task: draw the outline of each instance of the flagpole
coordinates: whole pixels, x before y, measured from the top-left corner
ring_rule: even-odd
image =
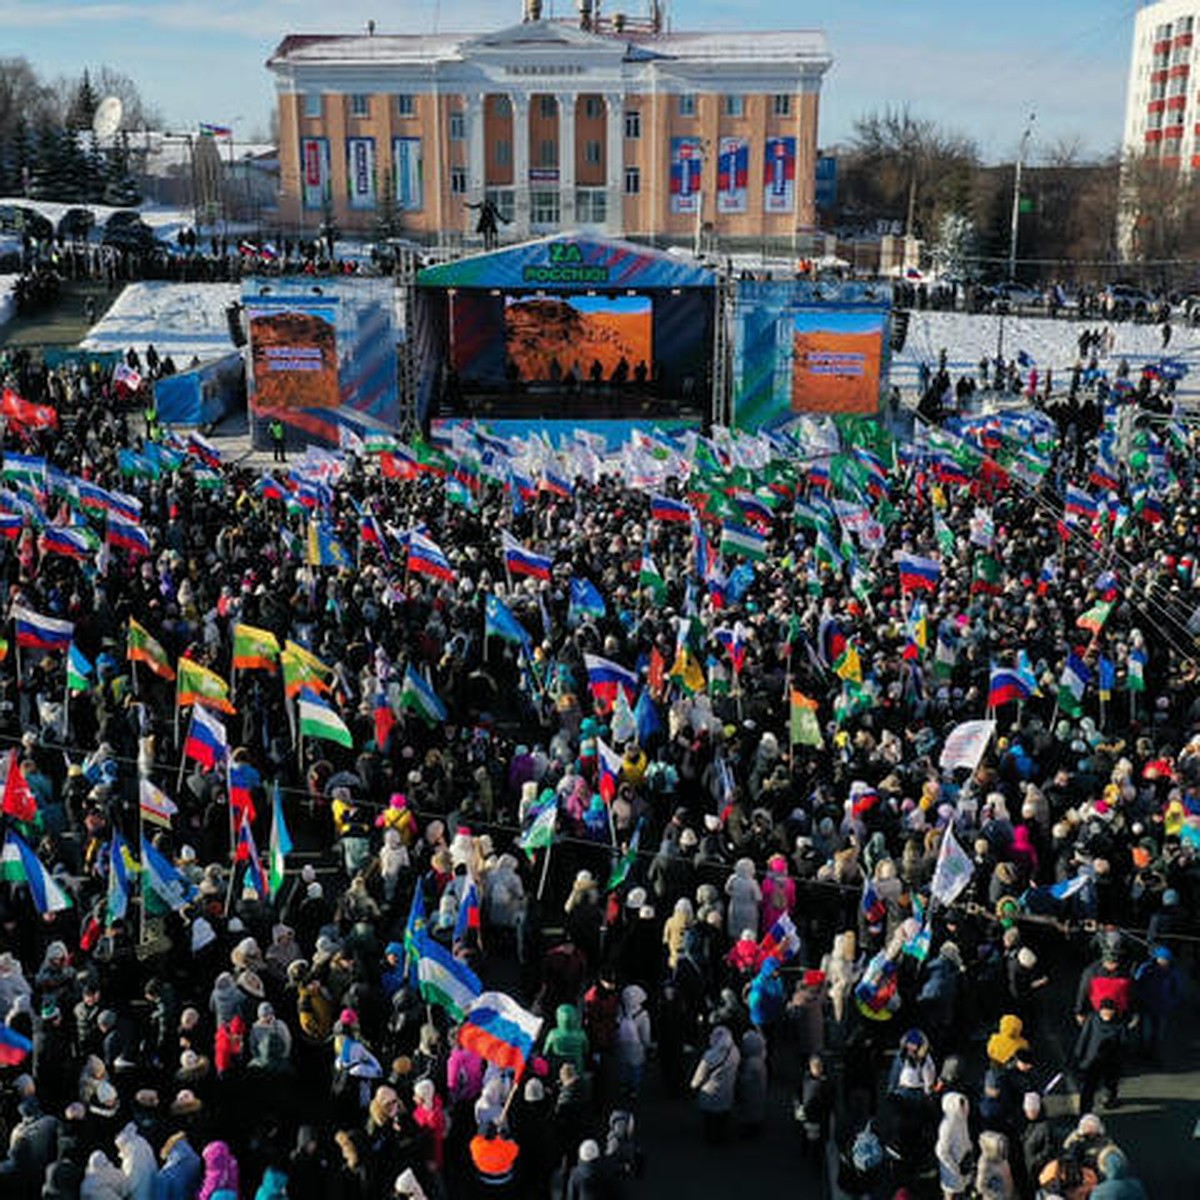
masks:
[[[231,779],[232,771],[232,755],[227,753],[225,760],[227,803],[229,810],[230,843],[232,859],[230,877],[225,900],[224,915],[228,917],[231,905],[233,888],[237,870],[237,830],[235,824],[235,813],[232,797]]]
[[[543,896],[544,888],[546,883],[553,844],[553,840],[546,846],[546,854],[544,859],[537,892],[537,898],[540,903]]]

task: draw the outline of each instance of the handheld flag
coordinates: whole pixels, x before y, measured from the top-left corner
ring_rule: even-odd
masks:
[[[74,622],[47,617],[20,606],[13,605],[10,615],[15,624],[16,640],[19,647],[48,651],[68,651],[74,635]]]
[[[15,748],[9,750],[4,762],[4,774],[0,807],[5,814],[20,822],[31,822],[36,819],[38,811],[35,797],[26,780],[20,765]]]
[[[485,637],[496,636],[508,642],[527,647],[531,645],[531,636],[509,609],[497,596],[489,594],[485,601]]]
[[[73,641],[68,650],[67,663],[67,687],[70,692],[86,692],[90,686],[90,679],[94,672],[93,664],[89,662]]]
[[[541,1031],[542,1019],[528,1012],[502,992],[482,992],[468,1010],[458,1034],[458,1043],[503,1070],[513,1070],[519,1078]]]
[[[602,703],[611,706],[618,688],[624,689],[631,700],[637,696],[637,679],[635,674],[620,665],[601,657],[584,653],[584,659],[589,685],[595,698]]]
[[[232,668],[242,670],[260,669],[273,672],[279,659],[280,649],[277,639],[272,632],[241,623],[234,626],[233,635]]]
[[[462,941],[473,930],[478,938],[481,925],[481,914],[479,898],[475,884],[472,880],[468,884],[458,909],[453,937],[455,943]]]
[[[190,882],[153,844],[143,837],[141,843],[141,860],[143,887],[156,895],[174,911],[180,911],[196,896],[196,890]]]
[[[230,714],[236,711],[229,697],[229,685],[217,674],[194,660],[185,657],[179,659],[177,681],[177,705],[181,708],[199,704],[207,705],[223,713]]]
[[[548,582],[551,578],[552,560],[549,556],[541,555],[529,550],[509,534],[506,530],[502,530],[502,544],[505,568],[511,576],[526,576]]]
[[[210,770],[226,758],[228,751],[227,737],[225,727],[218,717],[203,705],[197,705],[193,709],[190,727],[183,749],[184,757],[191,758]]]
[[[952,826],[948,826],[944,831],[931,884],[931,898],[946,906],[951,904],[969,883],[974,871],[974,865],[955,837]]]
[[[260,899],[266,899],[268,894],[267,882],[254,840],[247,814],[244,812],[239,826],[235,854],[236,861],[245,863],[245,881],[252,886]]]
[[[606,606],[603,596],[590,580],[576,577],[570,580],[570,598],[568,620],[574,622],[586,617],[602,618],[606,612]]]
[[[4,877],[22,879],[28,885],[35,907],[40,915],[63,911],[73,906],[73,900],[41,862],[34,851],[11,827],[4,842]],[[9,868],[15,858],[16,871],[10,872]]]
[[[174,681],[177,673],[171,666],[165,650],[161,645],[141,624],[131,617],[129,621],[127,645],[127,661],[142,662],[155,674],[168,681]]]
[[[399,699],[400,706],[413,711],[429,725],[445,722],[448,716],[447,709],[430,684],[416,672],[410,663],[407,667]]]
[[[421,932],[417,938],[417,974],[421,997],[428,1004],[437,1005],[445,1010],[454,1022],[461,1022],[471,1007],[481,997],[482,985],[472,970],[427,934]]]
[[[284,882],[286,866],[286,856],[293,850],[293,844],[286,824],[279,785],[277,780],[273,788],[272,803],[272,822],[270,836],[268,890],[271,900],[277,896]]]
[[[171,799],[148,779],[142,778],[139,782],[139,807],[142,818],[155,824],[169,828],[171,824],[171,817],[178,813],[178,808]]]
[[[298,710],[299,731],[301,735],[332,741],[352,749],[354,744],[352,733],[331,706],[313,693],[300,692]]]
[[[552,800],[537,810],[531,823],[519,837],[517,843],[532,861],[536,849],[549,847],[553,841],[557,819],[557,800]]]
[[[106,900],[106,925],[110,926],[118,920],[123,920],[127,912],[129,896],[131,889],[127,861],[127,846],[120,833],[114,830],[109,850],[109,873]]]

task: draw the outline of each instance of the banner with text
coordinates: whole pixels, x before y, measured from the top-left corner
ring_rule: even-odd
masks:
[[[303,205],[307,209],[321,209],[332,199],[329,140],[323,137],[306,137],[301,140],[301,168]]]
[[[789,213],[795,210],[796,146],[796,139],[792,137],[767,138],[764,168],[764,210],[768,213]]]
[[[279,413],[305,408],[333,408],[339,405],[338,367],[336,326],[338,301],[329,297],[280,296],[276,297],[255,297],[245,301],[251,360],[252,411],[255,415]]]
[[[347,187],[350,206],[353,210],[372,209],[375,205],[375,146],[373,138],[357,137],[347,139]]]
[[[699,211],[703,157],[701,141],[695,137],[676,137],[671,139],[670,158],[670,212],[677,214],[694,214]]]
[[[403,211],[420,211],[423,206],[423,172],[422,139],[418,137],[399,137],[393,139],[393,157],[395,177],[395,201]]]
[[[719,144],[717,202],[718,213],[739,214],[747,212],[748,205],[749,157],[749,144],[746,139],[738,137],[721,137]]]

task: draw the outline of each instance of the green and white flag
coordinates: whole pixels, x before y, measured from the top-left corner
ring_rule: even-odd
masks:
[[[416,712],[427,724],[433,725],[443,722],[447,719],[447,711],[444,704],[434,691],[431,685],[422,678],[409,663],[407,667],[399,699],[400,706]]]
[[[1082,715],[1084,694],[1091,679],[1091,671],[1083,661],[1073,652],[1069,655],[1060,680],[1057,705],[1070,717],[1077,718]]]
[[[638,578],[639,586],[650,591],[656,603],[661,603],[666,595],[667,585],[665,580],[654,561],[647,546],[643,552]]]
[[[67,687],[69,692],[86,692],[90,686],[90,679],[95,669],[73,642],[69,648],[67,659]]]
[[[351,732],[332,707],[313,695],[301,693],[298,705],[299,731],[301,735],[332,741],[352,749],[353,739]]]
[[[548,803],[537,812],[532,823],[518,839],[518,844],[531,860],[534,856],[536,849],[549,847],[553,842],[558,812],[557,807],[557,799]]]
[[[952,904],[969,883],[974,870],[972,861],[955,838],[952,826],[948,826],[944,833],[930,887],[931,899],[947,906]]]
[[[418,952],[417,969],[421,997],[428,1004],[435,1004],[445,1009],[452,1021],[459,1022],[482,992],[482,985],[471,969],[423,931],[417,937]]]
[[[724,522],[720,542],[720,552],[724,555],[738,555],[751,561],[765,561],[767,557],[767,539],[748,527]]]

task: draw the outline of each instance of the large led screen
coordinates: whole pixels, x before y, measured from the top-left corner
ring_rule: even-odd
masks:
[[[878,410],[880,398],[880,376],[887,316],[879,311],[862,312],[810,309],[794,312],[792,323],[792,378],[791,407],[794,412],[874,413]]]

